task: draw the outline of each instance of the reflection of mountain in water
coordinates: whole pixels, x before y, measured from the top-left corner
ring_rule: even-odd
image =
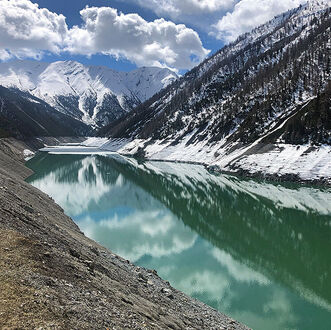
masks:
[[[114,250],[123,257],[135,262],[145,255],[148,254],[154,257],[159,257],[178,253],[191,247],[195,242],[197,235],[190,230],[170,211],[159,201],[134,183],[126,178],[104,157],[66,156],[40,154],[29,162],[29,166],[37,169],[35,174],[29,178],[29,182],[53,197],[57,203],[63,207],[67,214],[71,215],[86,235],[95,239]]]
[[[37,173],[31,176],[28,181],[55,198],[56,202],[61,205],[64,209],[70,211],[70,216],[75,216],[87,211],[105,211],[112,207],[120,205],[125,207],[135,201],[135,209],[142,209],[145,201],[151,199],[149,194],[141,189],[139,191],[135,184],[128,180],[113,167],[112,163],[106,162],[104,157],[89,157],[78,155],[70,155],[62,156],[40,153],[26,164],[32,168],[38,168]]]
[[[232,177],[211,175],[201,167],[182,164],[148,163],[140,166],[141,170],[138,174],[136,167],[133,171],[130,166],[118,166],[119,171],[165,204],[186,224],[217,247],[228,252],[239,261],[298,290],[302,294],[313,300],[324,298],[319,303],[331,310],[331,265],[330,261],[331,221],[330,215],[331,199],[330,193],[304,187],[289,188],[251,181],[243,181]]]
[[[69,196],[76,195],[81,202],[77,204],[77,212],[95,203],[95,208],[107,207],[111,204],[125,203],[131,193],[137,193],[137,188],[131,189],[134,184],[141,188],[138,193],[143,198],[148,198],[146,194],[153,196],[152,203],[160,202],[172,211],[186,225],[220,249],[227,252],[235,259],[270,277],[296,290],[307,299],[325,307],[330,310],[331,298],[331,266],[329,255],[331,236],[331,195],[329,191],[324,191],[313,188],[258,183],[252,180],[244,181],[233,177],[211,175],[201,166],[152,162],[139,164],[131,159],[101,157],[67,156],[63,157],[48,155],[42,155],[29,162],[31,169],[38,164],[38,173],[29,179],[35,183],[44,176],[54,179],[49,181],[49,185],[63,190],[63,200]],[[110,199],[109,191],[116,192]],[[40,171],[40,163],[44,169]]]

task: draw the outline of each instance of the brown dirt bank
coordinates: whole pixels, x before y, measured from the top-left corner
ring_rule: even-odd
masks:
[[[172,288],[169,284],[157,276],[156,272],[135,266],[84,236],[76,225],[50,197],[23,181],[32,172],[24,166],[22,152],[26,147],[24,143],[11,139],[0,139],[0,320],[0,329],[125,329],[129,328],[140,329],[247,329],[246,327],[228,317]]]

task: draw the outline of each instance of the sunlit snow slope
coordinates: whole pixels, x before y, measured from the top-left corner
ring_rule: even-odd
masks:
[[[100,126],[108,124],[114,120],[119,118],[178,78],[174,72],[167,69],[152,67],[143,67],[130,72],[118,72],[103,66],[86,66],[77,62],[71,61],[48,63],[24,60],[5,63],[0,63],[0,85],[7,87],[14,87],[22,91],[27,92],[43,100],[59,111],[92,126]]]

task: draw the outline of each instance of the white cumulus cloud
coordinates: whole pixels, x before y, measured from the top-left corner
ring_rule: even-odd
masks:
[[[49,51],[55,53],[59,53],[63,44],[63,40],[67,33],[67,27],[64,16],[53,13],[46,9],[40,9],[38,5],[26,0],[0,0],[0,59],[5,60],[14,57],[39,57],[45,51]]]
[[[211,26],[217,22],[220,18],[233,9],[234,5],[240,0],[121,0],[124,2],[130,3],[134,2],[140,6],[148,9],[154,12],[159,17],[170,19],[177,23],[184,23],[196,28],[200,29],[205,32],[211,32]]]
[[[81,27],[76,26],[71,29],[68,34],[66,50],[72,53],[91,55],[91,54],[100,53],[126,58],[134,62],[139,66],[144,65],[166,66],[178,69],[187,69],[192,67],[202,60],[209,52],[204,48],[200,39],[198,33],[182,24],[177,24],[163,19],[159,19],[149,22],[145,20],[137,14],[124,14],[110,7],[87,7],[80,12],[84,23]]]
[[[299,5],[308,2],[305,0],[242,0],[234,6],[234,10],[229,12],[224,16],[215,24],[213,26],[216,31],[214,34],[217,38],[227,42],[234,41],[240,34],[247,32],[271,19],[275,16],[292,8],[298,7]]]
[[[205,58],[209,51],[204,48],[197,32],[182,24],[178,24],[162,19],[149,22],[137,14],[124,14],[111,7],[87,7],[81,11],[82,24],[69,29],[66,23],[66,19],[63,15],[59,15],[39,6],[28,0],[0,0],[0,60],[7,60],[14,57],[21,58],[27,57],[40,58],[46,52],[57,53],[66,52],[83,55],[105,54],[119,58],[125,58],[135,63],[139,66],[162,66],[177,69],[189,69]]]
[[[237,1],[234,0],[134,0],[141,6],[152,10],[159,15],[164,15],[172,17],[178,17],[184,15],[198,15],[214,13],[216,11],[228,9]]]

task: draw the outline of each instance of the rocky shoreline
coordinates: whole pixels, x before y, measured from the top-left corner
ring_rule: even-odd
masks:
[[[178,329],[248,329],[245,326],[198,301],[187,296],[171,287],[169,283],[161,279],[155,271],[138,267],[116,255],[85,236],[75,224],[51,198],[23,180],[33,172],[24,166],[23,150],[38,147],[36,141],[28,145],[13,139],[0,139],[0,284],[0,329],[108,329],[161,329],[165,328]]]

